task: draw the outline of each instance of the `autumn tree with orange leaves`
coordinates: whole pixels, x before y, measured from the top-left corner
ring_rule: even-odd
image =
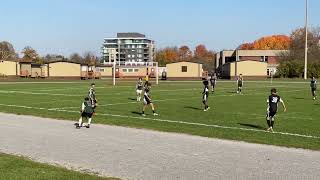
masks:
[[[274,36],[269,36],[263,37],[257,40],[252,43],[246,43],[241,45],[240,48],[242,50],[285,50],[289,49],[291,42],[291,38],[285,35],[272,35]]]
[[[180,48],[174,47],[167,47],[163,49],[157,50],[156,55],[156,61],[160,64],[158,65],[164,66],[169,63],[179,62],[184,61],[191,62],[202,63],[205,70],[212,70],[215,54],[214,52],[207,49],[205,45],[199,45],[195,47],[194,54],[191,49],[187,46],[181,46]]]

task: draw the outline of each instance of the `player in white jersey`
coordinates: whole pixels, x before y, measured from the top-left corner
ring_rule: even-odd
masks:
[[[142,78],[140,77],[136,85],[136,90],[137,100],[138,102],[141,101],[141,97],[143,89],[143,85]]]

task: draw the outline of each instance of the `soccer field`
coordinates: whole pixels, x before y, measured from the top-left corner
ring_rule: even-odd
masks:
[[[94,130],[94,123],[106,124],[141,128],[219,138],[274,145],[320,150],[320,123],[319,114],[320,102],[312,100],[310,93],[309,83],[290,81],[291,82],[277,81],[272,84],[266,81],[255,82],[245,81],[243,95],[235,94],[236,84],[232,81],[218,82],[215,94],[210,94],[209,99],[210,110],[204,113],[201,101],[203,85],[201,81],[187,82],[161,82],[158,86],[153,83],[151,94],[157,112],[160,116],[153,117],[151,109],[146,110],[147,117],[141,117],[142,102],[136,102],[135,87],[135,82],[119,82],[114,88],[109,80],[96,80],[96,87],[97,98],[99,102],[96,115],[93,120],[93,125],[91,129],[83,129],[79,131]],[[87,93],[91,82],[87,81],[49,82],[21,82],[15,83],[0,83],[0,106],[1,112],[30,115],[78,121],[80,106]],[[265,133],[266,123],[265,117],[267,106],[266,100],[272,87],[276,88],[288,107],[288,112],[284,113],[280,109],[275,124],[275,133]],[[69,126],[74,126],[72,121]]]

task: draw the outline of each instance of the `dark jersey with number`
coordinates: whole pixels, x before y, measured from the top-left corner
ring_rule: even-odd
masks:
[[[317,80],[312,80],[310,86],[311,88],[315,90],[316,88],[317,90]]]
[[[84,103],[83,101],[82,109],[83,107],[83,112],[90,114],[91,114],[95,111],[94,110],[90,101],[85,101]]]
[[[241,87],[243,86],[243,78],[238,78],[237,81],[238,86]]]
[[[279,102],[283,102],[280,96],[273,94],[269,96],[267,101],[268,103],[268,111],[271,112],[277,112],[278,108],[278,104]]]

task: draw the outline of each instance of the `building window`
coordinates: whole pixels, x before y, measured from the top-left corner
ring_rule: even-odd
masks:
[[[133,72],[133,69],[128,69],[129,74],[130,73]]]
[[[123,69],[123,72],[128,72],[128,69]]]
[[[187,66],[182,66],[182,70],[180,71],[184,72],[187,72]]]
[[[139,72],[139,69],[134,69],[134,72]]]

